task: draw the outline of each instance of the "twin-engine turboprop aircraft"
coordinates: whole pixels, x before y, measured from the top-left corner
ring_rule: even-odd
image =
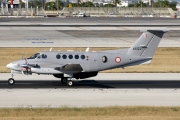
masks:
[[[93,52],[89,52],[88,48],[85,52],[69,51],[44,51],[37,53],[30,57],[23,60],[14,61],[14,62],[7,64],[7,68],[11,69],[11,78],[8,79],[8,83],[12,86],[15,82],[14,78],[13,80],[14,73],[20,73],[30,75],[32,75],[32,73],[41,74],[50,74],[57,78],[60,78],[62,83],[72,87],[74,78],[77,79],[82,79],[92,77],[97,75],[99,71],[116,68],[122,68],[135,65],[146,64],[150,63],[158,45],[163,35],[163,34],[168,31],[158,30],[145,30],[147,31],[142,31],[141,30],[142,34],[134,44],[133,46],[128,49],[111,50],[107,51]]]

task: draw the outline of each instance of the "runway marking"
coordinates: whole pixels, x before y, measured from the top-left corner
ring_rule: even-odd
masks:
[[[34,44],[54,44],[54,42],[31,42]]]

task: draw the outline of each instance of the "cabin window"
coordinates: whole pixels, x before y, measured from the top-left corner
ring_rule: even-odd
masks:
[[[63,55],[62,58],[65,59],[68,57],[65,55]]]
[[[79,55],[75,55],[75,59],[79,59]]]
[[[56,58],[59,59],[61,58],[61,55],[57,54],[59,55],[56,55]]]
[[[85,59],[85,55],[81,55],[81,59]]]
[[[69,55],[69,59],[72,59],[73,57],[73,55]]]
[[[107,57],[105,56],[102,57],[102,62],[105,63],[108,61]]]

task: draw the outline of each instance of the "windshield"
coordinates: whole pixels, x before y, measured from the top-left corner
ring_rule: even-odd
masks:
[[[40,54],[41,53],[37,53],[32,56],[26,59],[33,59],[37,58]]]

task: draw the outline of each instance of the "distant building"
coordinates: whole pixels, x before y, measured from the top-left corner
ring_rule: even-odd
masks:
[[[19,0],[13,0],[13,8],[18,8],[19,4]],[[10,1],[10,0],[7,1],[9,2],[5,2],[5,0],[2,1],[6,3],[7,3],[8,8],[11,8]]]
[[[177,10],[177,16],[180,16],[180,4],[179,2],[176,6]]]
[[[134,4],[138,2],[139,1],[133,0],[121,0],[120,8],[121,7],[127,7],[131,4]]]
[[[180,8],[180,3],[177,3],[176,7],[177,9]]]

